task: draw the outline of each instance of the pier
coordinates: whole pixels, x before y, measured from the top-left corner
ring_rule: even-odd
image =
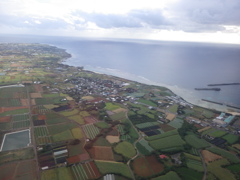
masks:
[[[219,91],[222,89],[218,88],[195,88],[195,90],[206,90]]]
[[[240,85],[240,83],[223,83],[221,84],[208,84],[208,86],[221,86],[234,85]]]

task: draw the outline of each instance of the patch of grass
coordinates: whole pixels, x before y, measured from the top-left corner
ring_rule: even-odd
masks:
[[[132,156],[136,155],[136,151],[134,147],[131,143],[124,141],[125,142],[118,143],[117,146],[114,147],[114,150],[119,154],[121,154],[126,157],[129,158],[134,157]]]
[[[110,117],[113,121],[117,120],[121,120],[125,118],[126,118],[126,113],[124,112],[119,112],[121,113],[116,113],[110,116]]]
[[[66,120],[64,117],[57,115],[59,114],[52,113],[48,113],[46,114],[47,124],[51,125],[54,124],[56,124],[66,122],[67,122],[67,118]]]
[[[82,117],[86,117],[91,115],[86,111],[80,111],[79,115],[80,114]]]
[[[228,133],[225,131],[219,130],[215,130],[217,131],[214,131],[208,134],[209,135],[213,137],[221,137],[226,134]]]
[[[101,174],[105,175],[106,174],[111,174],[111,173],[115,174],[119,174],[125,177],[132,179],[132,176],[130,171],[127,165],[122,163],[114,162],[107,162],[99,161],[95,161],[98,168],[101,173]]]
[[[70,129],[77,127],[75,124],[71,123],[64,123],[66,124],[52,125],[47,127],[50,134],[52,135],[57,134]]]
[[[5,112],[1,113],[0,116],[4,116],[13,115],[20,114],[29,113],[29,109],[27,108],[23,108],[25,109],[19,109]]]

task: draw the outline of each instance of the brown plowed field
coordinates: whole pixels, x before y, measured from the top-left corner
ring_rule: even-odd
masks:
[[[37,93],[38,92],[43,92],[42,85],[38,84],[34,84],[36,85],[33,85]]]
[[[154,155],[152,155],[147,157],[146,158],[146,159],[151,168],[154,172],[154,173],[158,173],[163,171],[164,169],[164,165],[162,163],[158,162]]]
[[[11,121],[11,117],[10,116],[6,116],[4,117],[0,117],[0,123],[9,122]]]
[[[146,177],[151,176],[158,173],[162,172],[164,169],[164,165],[162,163],[158,162],[154,155],[146,157],[141,157],[134,160],[133,163],[133,167],[135,174],[137,174],[139,176]]]
[[[39,114],[38,116],[38,120],[46,120],[46,115],[43,115]]]
[[[103,160],[110,161],[114,161],[114,159],[113,152],[111,147],[101,146],[93,146],[90,150],[89,152],[91,153],[92,157],[93,158],[97,160]]]
[[[41,93],[30,93],[31,98],[42,98],[42,97]]]
[[[21,99],[21,104],[24,106],[28,106],[29,104],[29,100],[27,99]],[[31,105],[36,105],[35,99],[31,99]]]
[[[26,106],[22,106],[18,107],[0,107],[0,113],[14,110],[21,109],[25,109],[29,107]]]
[[[96,117],[91,116],[86,116],[88,117],[84,117],[84,120],[86,124],[89,124],[94,123],[99,121],[95,118]]]
[[[150,176],[154,173],[153,172],[150,168],[148,164],[147,165],[145,157],[141,157],[136,159],[133,161],[133,167],[135,174],[137,174],[139,176],[145,177]]]
[[[222,158],[222,157],[207,150],[202,150],[201,152],[204,159],[205,163],[209,163]]]

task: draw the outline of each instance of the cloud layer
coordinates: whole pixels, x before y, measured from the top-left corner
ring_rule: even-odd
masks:
[[[122,12],[116,10],[115,14],[110,6],[108,11],[105,12],[99,8],[95,10],[86,5],[82,9],[79,3],[76,7],[62,4],[66,1],[58,1],[59,6],[56,5],[57,1],[50,2],[44,1],[31,0],[33,6],[30,6],[28,2],[24,0],[20,3],[14,0],[10,1],[0,2],[0,28],[0,32],[6,29],[13,28],[29,30],[47,31],[49,30],[54,31],[61,30],[78,32],[83,31],[95,31],[124,30],[129,29],[129,33],[134,29],[138,31],[141,30],[144,32],[149,29],[149,32],[166,30],[167,31],[179,31],[195,33],[223,32],[236,33],[239,35],[240,19],[240,0],[184,0],[174,1],[159,7],[154,2],[152,7],[143,8],[144,2],[151,3],[146,1],[141,1],[141,8],[135,9],[133,5],[126,10]],[[125,5],[119,5],[119,9]]]

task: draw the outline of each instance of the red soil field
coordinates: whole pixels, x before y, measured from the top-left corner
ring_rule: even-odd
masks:
[[[46,115],[40,115],[42,114],[38,115],[38,120],[46,120]]]
[[[17,171],[16,176],[20,176],[24,174],[29,174],[34,173],[36,176],[36,162],[33,160],[29,160],[31,161],[27,161],[21,162],[19,163]]]
[[[152,171],[147,163],[146,159],[144,158],[146,157],[142,157],[138,158],[134,160],[132,166],[133,164],[133,168],[136,175],[137,174],[139,176],[145,177],[150,176],[153,174],[153,171]]]
[[[68,164],[72,164],[80,162],[81,160],[79,155],[75,155],[77,156],[73,156],[68,158],[67,159]]]
[[[154,172],[154,173],[158,173],[164,170],[164,165],[162,163],[158,162],[154,155],[153,155],[146,157],[146,159],[149,165]]]
[[[86,153],[78,155],[80,156],[81,161],[85,161],[90,159],[90,157],[88,153]]]
[[[0,123],[9,122],[11,121],[11,116],[7,116],[3,117],[0,117]]]
[[[20,109],[24,109],[29,107],[26,106],[22,106],[18,107],[0,107],[0,113],[10,111]]]
[[[17,167],[17,163],[12,163],[10,164],[0,166],[0,179],[3,180],[10,180],[14,178],[13,176],[15,175],[13,173]]]
[[[95,176],[96,177],[91,179],[99,178],[101,175],[99,171],[94,162],[90,161],[92,162],[89,162],[90,165],[94,173]]]
[[[36,84],[34,85],[33,85],[37,93],[38,92],[43,92],[42,85],[40,84]]]
[[[96,117],[91,116],[86,116],[88,117],[84,117],[84,120],[86,124],[89,124],[94,123],[99,121],[95,118]]]
[[[92,158],[96,159],[97,160],[103,160],[110,161],[114,161],[114,159],[113,152],[111,147],[101,146],[93,146],[89,151],[91,154]]]

